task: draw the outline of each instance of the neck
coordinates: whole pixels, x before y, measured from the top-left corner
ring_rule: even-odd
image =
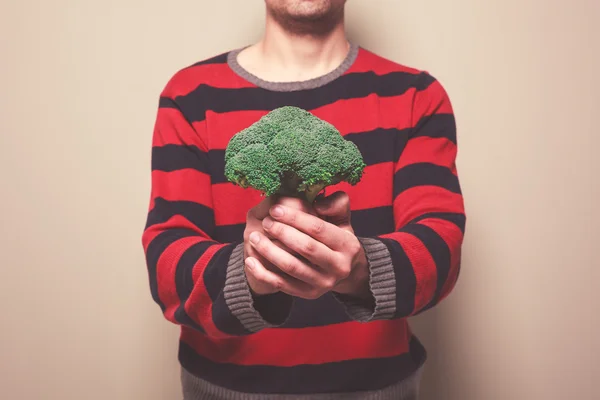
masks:
[[[346,37],[343,21],[341,21],[329,30],[320,34],[300,33],[293,33],[286,30],[276,21],[271,16],[267,15],[264,37],[258,43],[242,52],[238,60],[242,66],[254,74],[268,81],[279,82],[301,81],[323,76],[338,67],[348,55],[349,43]]]

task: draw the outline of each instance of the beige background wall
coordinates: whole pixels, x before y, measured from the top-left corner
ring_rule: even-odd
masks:
[[[257,39],[262,27],[262,1],[56,0],[0,0],[0,241],[1,257],[0,398],[9,400],[34,399],[141,400],[178,399],[178,371],[175,357],[177,329],[164,321],[150,299],[140,240],[149,191],[149,145],[158,94],[171,74],[187,64]],[[349,0],[348,21],[353,39],[393,60],[429,70],[443,82],[452,97],[459,124],[459,165],[469,216],[462,277],[454,293],[442,306],[414,322],[431,355],[424,386],[424,400],[567,399],[600,399],[598,359],[598,208],[598,118],[591,115],[599,110],[600,5],[597,0],[441,0],[419,1]]]

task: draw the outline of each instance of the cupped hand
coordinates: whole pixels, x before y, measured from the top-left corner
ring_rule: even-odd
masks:
[[[364,251],[350,224],[350,208],[348,196],[341,191],[315,203],[316,209],[300,207],[293,203],[279,201],[268,204],[269,208],[261,223],[262,229],[253,229],[248,236],[250,246],[259,257],[251,256],[246,259],[248,274],[262,286],[270,287],[269,292],[281,291],[300,298],[315,299],[330,291],[361,297],[369,296],[368,279],[368,265]],[[268,275],[264,271],[272,272],[265,266],[265,262],[285,273]],[[277,245],[278,241],[284,246]]]

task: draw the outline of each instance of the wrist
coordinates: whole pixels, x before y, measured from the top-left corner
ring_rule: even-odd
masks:
[[[349,277],[339,283],[334,292],[362,299],[368,299],[372,297],[372,294],[370,288],[370,274],[368,261],[364,249],[361,248],[361,250],[355,262]]]

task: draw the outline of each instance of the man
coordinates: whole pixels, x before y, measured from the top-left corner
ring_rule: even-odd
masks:
[[[344,33],[344,0],[266,0],[267,15],[265,35],[259,43],[205,60],[177,72],[162,91],[153,139],[151,205],[143,238],[152,296],[168,320],[181,326],[179,358],[185,399],[416,399],[426,352],[407,324],[407,318],[434,307],[453,289],[458,276],[465,217],[455,162],[457,152],[455,124],[450,103],[442,86],[429,74],[392,62],[348,42]],[[358,146],[367,165],[361,182],[355,186],[340,184],[330,188],[312,205],[287,198],[263,198],[256,190],[237,187],[224,179],[224,150],[232,136],[275,108],[287,105],[300,107],[329,122]]]

